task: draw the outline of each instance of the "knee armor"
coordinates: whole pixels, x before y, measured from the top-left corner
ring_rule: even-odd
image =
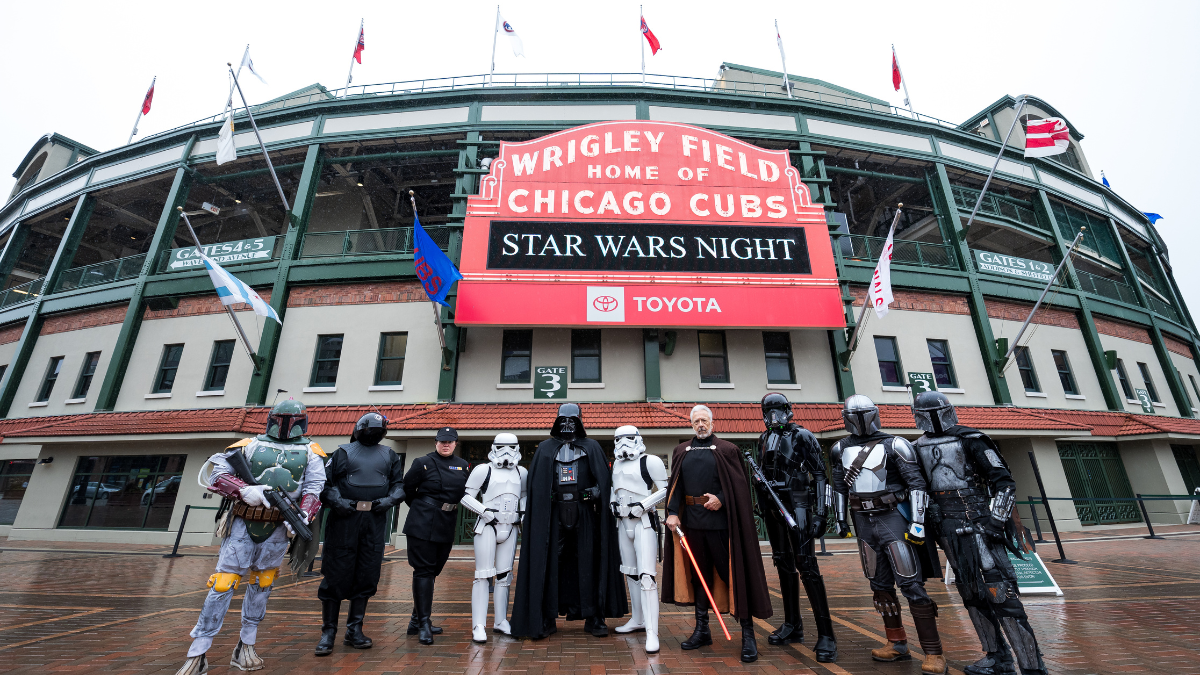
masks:
[[[889,557],[895,573],[898,577],[908,580],[917,577],[921,570],[920,565],[912,548],[905,540],[891,541],[887,546]]]
[[[222,593],[237,588],[241,580],[241,575],[232,573],[213,573],[210,577],[207,583],[208,587],[219,593]]]
[[[279,573],[279,568],[267,570],[251,570],[248,576],[247,583],[257,583],[261,589],[265,589],[271,586]]]

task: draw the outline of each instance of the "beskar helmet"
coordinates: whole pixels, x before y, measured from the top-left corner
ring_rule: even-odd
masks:
[[[842,414],[846,430],[853,436],[867,436],[879,431],[881,426],[880,422],[879,409],[868,396],[855,394],[845,399],[844,408]]]
[[[517,466],[521,458],[521,454],[517,436],[510,433],[500,433],[495,437],[488,456],[489,461],[501,468],[508,469]]]
[[[551,431],[551,436],[559,440],[568,442],[587,437],[583,424],[581,409],[577,404],[565,403],[560,406],[557,417]]]
[[[626,460],[634,460],[641,456],[646,450],[643,439],[638,429],[631,425],[624,425],[616,429],[614,436],[615,445],[614,455],[617,459]]]
[[[931,392],[923,392],[916,397],[913,407],[913,412],[917,428],[935,434],[942,434],[947,429],[958,424],[958,419],[954,407],[945,395],[940,392],[935,391]]]
[[[298,442],[307,431],[308,420],[305,405],[299,401],[291,398],[276,404],[268,414],[265,435],[272,440],[283,442]]]
[[[789,401],[782,393],[772,393],[765,395],[761,402],[764,423],[768,429],[779,429],[788,425],[793,417],[793,412]]]
[[[386,435],[387,429],[387,418],[379,413],[373,412],[363,415],[356,424],[351,438],[363,445],[369,446],[378,444]]]

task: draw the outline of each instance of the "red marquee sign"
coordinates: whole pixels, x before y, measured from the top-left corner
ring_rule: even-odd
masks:
[[[695,126],[651,121],[624,121],[585,125],[523,143],[503,143],[477,195],[469,198],[465,224],[455,322],[461,325],[547,326],[844,327],[844,315],[823,207],[814,204],[786,150],[768,150]]]

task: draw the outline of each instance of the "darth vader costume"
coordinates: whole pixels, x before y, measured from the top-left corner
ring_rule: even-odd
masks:
[[[611,488],[609,468],[601,446],[587,436],[578,404],[561,405],[549,439],[538,445],[530,464],[527,482],[527,508],[522,523],[522,544],[511,622],[512,636],[539,639],[556,632],[556,617],[564,614],[567,620],[585,620],[584,628],[599,638],[608,634],[605,618],[622,617],[627,610],[624,577],[621,573],[615,516],[607,506]]]
[[[941,392],[923,392],[915,400],[913,410],[916,426],[925,432],[914,444],[932,497],[926,520],[953,567],[958,588],[986,655],[963,670],[970,675],[1005,675],[1015,673],[1014,660],[1004,636],[1011,642],[1016,664],[1024,675],[1044,675],[1047,671],[1019,595],[1017,580],[1007,552],[1017,552],[1012,511],[1015,504],[1015,482],[995,443],[984,432],[958,424],[956,410]]]

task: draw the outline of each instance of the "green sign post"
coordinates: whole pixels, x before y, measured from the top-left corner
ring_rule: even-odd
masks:
[[[913,397],[925,392],[937,391],[936,381],[933,373],[924,373],[910,372],[908,375]]]
[[[1055,265],[1048,263],[978,250],[973,250],[974,257],[978,270],[982,273],[1000,274],[1030,280],[1045,282],[1050,281],[1054,273]]]
[[[567,367],[558,367],[544,366],[535,368],[534,393],[534,399],[566,399],[567,389]]]
[[[219,264],[253,261],[266,261],[271,259],[276,236],[258,238],[227,242],[203,246],[204,254]],[[193,246],[171,250],[167,271],[181,271],[203,268],[203,263],[197,248]]]
[[[1147,390],[1143,389],[1135,389],[1136,397],[1141,405],[1143,412],[1149,414],[1155,414],[1153,402]]]

